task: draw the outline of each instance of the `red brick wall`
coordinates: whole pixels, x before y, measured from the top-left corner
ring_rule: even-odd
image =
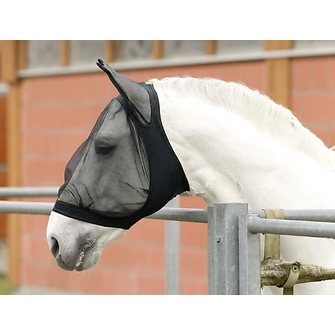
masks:
[[[335,57],[328,57],[306,58],[299,58],[291,60],[291,72],[292,76],[291,85],[292,90],[291,95],[291,104],[290,108],[303,124],[323,140],[328,147],[335,146]]]
[[[58,186],[62,184],[64,167],[70,156],[80,143],[85,139],[103,108],[116,93],[106,75],[102,73],[91,74],[23,79],[21,101],[22,136],[21,179],[23,186]],[[105,249],[99,263],[89,271],[80,273],[64,271],[58,268],[48,248],[45,236],[47,216],[27,215],[21,217],[22,223],[21,259],[21,285],[99,294],[164,294],[164,225],[159,221],[143,220],[138,223],[121,239]],[[205,224],[181,223],[180,270],[180,294],[207,294],[207,230]],[[153,77],[179,76],[212,77],[221,78],[227,81],[241,81],[253,88],[265,91],[265,67],[263,62],[249,62],[234,64],[225,64],[130,71],[122,72],[137,81],[145,81]],[[181,198],[182,207],[206,207],[201,199],[186,197]],[[56,199],[36,199],[43,201],[52,201]]]

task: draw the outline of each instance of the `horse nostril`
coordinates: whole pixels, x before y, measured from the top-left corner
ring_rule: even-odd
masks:
[[[51,252],[54,257],[57,258],[57,257],[59,253],[59,244],[56,238],[52,237],[51,240]]]

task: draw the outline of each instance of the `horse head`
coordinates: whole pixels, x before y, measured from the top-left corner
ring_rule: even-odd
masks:
[[[58,198],[49,219],[47,230],[47,238],[50,249],[59,266],[66,270],[83,270],[92,267],[99,259],[103,248],[122,235],[133,225],[141,219],[157,211],[175,196],[189,189],[188,182],[181,165],[170,145],[161,122],[158,98],[152,83],[137,83],[111,69],[104,61],[98,60],[97,64],[108,76],[121,95],[111,100],[100,115],[89,136],[79,147],[68,162],[65,171],[65,183],[59,188]]]

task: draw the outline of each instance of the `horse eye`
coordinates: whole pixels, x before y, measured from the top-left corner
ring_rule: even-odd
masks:
[[[95,145],[94,143],[95,151],[98,155],[106,155],[112,152],[115,147],[115,146],[105,141],[101,140],[95,140]]]

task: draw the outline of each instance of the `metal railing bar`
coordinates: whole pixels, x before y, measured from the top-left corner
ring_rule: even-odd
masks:
[[[335,209],[285,209],[284,212],[284,219],[289,220],[297,220],[314,221],[331,222],[335,222]],[[252,210],[247,213],[257,215],[261,218],[265,218],[265,212],[262,210]]]
[[[193,222],[206,223],[207,221],[207,210],[205,209],[169,208],[162,208],[161,210],[147,217],[147,218],[152,219]],[[49,215],[52,210],[54,203],[44,202],[32,202],[10,201],[0,201],[0,213],[6,213],[29,214],[34,214]]]
[[[167,208],[165,207],[153,214],[148,216],[147,218],[150,219],[171,220],[172,221],[193,222],[200,223],[207,223],[207,209],[199,209],[177,208]]]
[[[164,208],[158,212],[147,217],[150,219],[173,220],[178,221],[186,221],[203,223],[207,223],[207,209]],[[284,219],[289,220],[322,221],[323,222],[335,222],[335,209],[291,209],[287,210],[284,210]],[[0,198],[17,197],[56,197],[58,192],[58,187],[0,187]],[[23,205],[24,202],[17,202],[21,205],[9,205],[1,204],[0,212],[6,212],[5,205],[10,211],[18,209],[22,213],[28,211],[29,205]],[[37,202],[25,202],[33,205],[36,214],[50,214],[45,212],[45,203]],[[247,212],[258,216],[261,218],[265,218],[265,214],[263,210],[251,210]],[[43,204],[43,213],[37,213],[39,204]],[[49,204],[51,209],[53,205]],[[20,207],[24,206],[24,209],[20,208]]]
[[[17,197],[54,197],[58,195],[58,191],[59,187],[0,187],[0,198]]]
[[[165,228],[164,226],[165,234],[165,239],[164,243],[165,247],[165,294],[174,295],[179,294],[180,290],[180,222],[178,221],[165,220]],[[166,206],[169,207],[180,207],[180,197],[178,196],[169,201]]]
[[[250,215],[252,216],[249,217],[248,228],[249,232],[254,233],[276,234],[281,235],[310,236],[308,237],[335,238],[335,223],[329,222],[317,222],[307,221],[287,220],[265,219]]]
[[[0,201],[0,213],[24,214],[34,214],[49,215],[52,210],[54,203],[42,202],[32,202],[10,201]]]
[[[147,217],[150,219],[154,219],[190,222],[207,223],[207,209],[168,208],[162,208],[161,210]],[[11,201],[12,204],[9,204],[10,201],[0,201],[0,213],[39,214],[49,215],[53,207],[53,203],[37,202],[19,202]],[[289,220],[317,221],[324,222],[335,222],[335,209],[299,209],[291,210],[284,210],[284,219]],[[0,197],[46,197],[57,196],[58,188],[56,187],[0,187]],[[258,215],[261,218],[265,218],[265,214],[263,210],[249,210],[248,214]],[[39,206],[41,206],[41,213],[39,213]],[[31,205],[32,209],[28,210]]]

